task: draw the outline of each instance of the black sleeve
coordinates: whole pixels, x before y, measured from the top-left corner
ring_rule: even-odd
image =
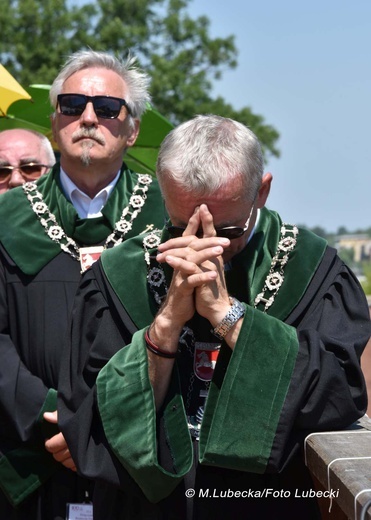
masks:
[[[114,354],[130,342],[133,334],[137,329],[119,302],[102,275],[100,262],[96,262],[84,275],[76,296],[71,318],[70,335],[61,368],[58,398],[58,411],[59,423],[79,472],[86,477],[104,481],[114,485],[131,489],[135,493],[139,493],[138,488],[111,452],[106,439],[100,418],[96,400],[96,379],[101,369]]]
[[[48,389],[40,378],[34,375],[25,365],[12,338],[10,327],[8,297],[5,266],[9,266],[9,260],[1,248],[0,253],[0,435],[1,439],[16,442],[34,441],[38,438],[42,442],[42,433],[39,428],[35,428],[48,393]],[[13,322],[18,323],[22,316],[13,316]],[[18,329],[23,328],[19,324]]]
[[[367,393],[364,379],[360,365],[360,357],[370,337],[371,331],[369,311],[365,295],[356,277],[329,248],[309,287],[307,293],[286,322],[296,328],[299,344],[299,353],[277,429],[277,434],[272,448],[271,467],[282,467],[282,464],[290,460],[290,456],[298,447],[302,447],[305,436],[312,431],[341,430],[350,425],[365,413],[367,406]]]

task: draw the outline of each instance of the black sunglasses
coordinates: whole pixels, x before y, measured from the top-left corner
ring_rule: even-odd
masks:
[[[70,116],[81,116],[85,109],[88,102],[92,102],[95,113],[98,117],[106,119],[116,119],[120,113],[122,106],[125,106],[129,114],[132,115],[128,103],[123,99],[115,97],[99,95],[100,96],[88,96],[81,94],[68,93],[58,95],[57,98],[60,111],[63,115]]]
[[[255,198],[252,206],[249,215],[244,227],[236,226],[230,226],[218,228],[215,228],[216,233],[216,237],[227,238],[230,240],[236,239],[240,237],[248,230],[250,221],[254,207],[255,203]],[[178,238],[182,236],[185,230],[185,227],[175,226],[171,225],[169,221],[165,226],[172,238]],[[203,238],[203,230],[199,229],[195,235],[199,238]]]
[[[36,163],[27,163],[29,164],[24,164],[17,166],[9,166],[11,165],[4,166],[0,166],[0,182],[6,181],[11,177],[13,170],[18,170],[25,179],[32,180],[36,179],[53,166]]]

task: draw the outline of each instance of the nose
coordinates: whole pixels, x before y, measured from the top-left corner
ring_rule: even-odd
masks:
[[[9,189],[15,188],[15,187],[23,185],[25,182],[25,180],[21,174],[21,172],[16,168],[14,168],[12,172],[8,183],[9,187]]]
[[[86,105],[85,109],[81,115],[80,120],[84,126],[97,126],[98,124],[98,118],[95,112],[93,104],[90,100]]]

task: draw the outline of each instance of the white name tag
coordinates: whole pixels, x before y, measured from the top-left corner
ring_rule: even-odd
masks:
[[[93,504],[76,503],[74,504],[72,503],[67,504],[66,516],[66,520],[93,520]]]

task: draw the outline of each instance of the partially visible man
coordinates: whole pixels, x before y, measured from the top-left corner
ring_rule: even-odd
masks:
[[[32,130],[22,129],[9,129],[0,132],[0,194],[23,184],[28,181],[34,181],[47,172],[56,162],[54,153],[49,139],[41,133]]]
[[[156,171],[170,220],[162,231],[129,240],[114,250],[107,251],[82,280],[74,305],[69,352],[63,361],[60,389],[59,420],[79,472],[97,478],[94,495],[96,520],[167,519],[320,519],[313,486],[302,456],[303,440],[309,432],[344,428],[363,415],[368,401],[359,359],[371,332],[366,298],[356,278],[325,241],[307,230],[283,222],[278,214],[265,208],[272,181],[271,173],[264,174],[261,149],[255,135],[240,123],[215,116],[199,116],[170,132],[161,146]]]
[[[122,159],[127,148],[133,146],[138,135],[141,117],[149,100],[149,77],[135,67],[135,59],[130,57],[122,62],[105,52],[79,51],[68,59],[50,88],[50,99],[55,111],[52,117],[53,135],[60,152],[60,159],[51,172],[35,182],[28,182],[2,195],[0,207],[0,485],[4,493],[0,507],[0,519],[55,520],[73,517],[73,511],[66,516],[66,504],[81,504],[90,499],[91,483],[79,477],[65,441],[57,426],[56,399],[60,365],[71,306],[82,271],[90,267],[103,250],[116,246],[126,239],[163,223],[163,206],[157,182],[149,175],[139,175],[129,170]]]

